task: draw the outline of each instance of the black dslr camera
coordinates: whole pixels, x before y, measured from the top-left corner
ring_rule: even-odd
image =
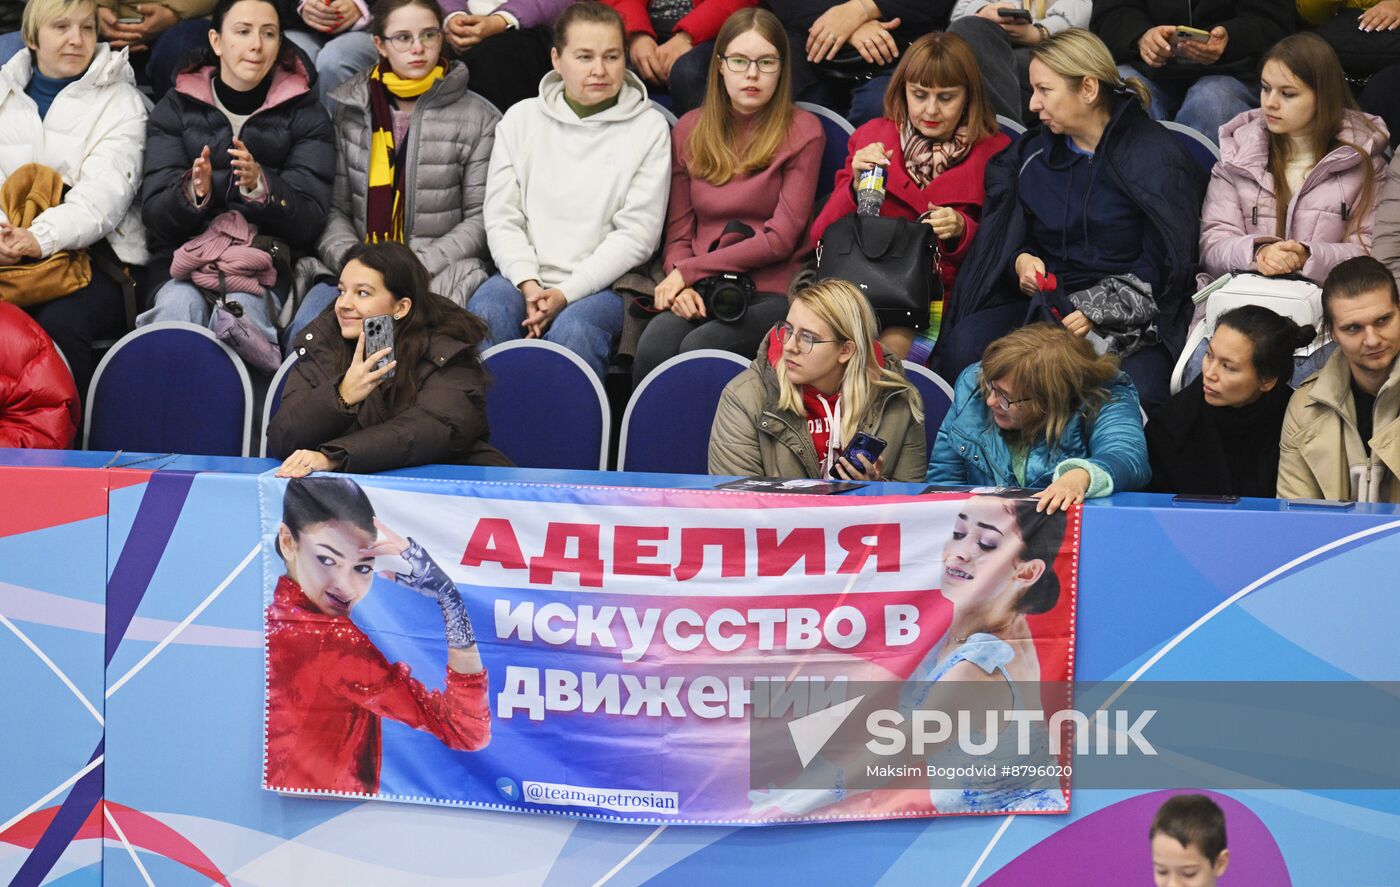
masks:
[[[707,317],[726,322],[736,322],[744,316],[756,290],[753,282],[748,274],[724,273],[704,278],[696,282],[692,287],[704,302]]]

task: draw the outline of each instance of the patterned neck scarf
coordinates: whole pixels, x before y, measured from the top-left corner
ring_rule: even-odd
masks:
[[[416,98],[427,92],[446,72],[446,62],[440,61],[423,79],[406,80],[397,76],[381,62],[371,70],[368,81],[370,104],[371,143],[369,160],[365,243],[375,243],[385,241],[404,242],[404,217],[402,171],[397,168],[397,147],[394,142],[392,106],[389,95],[405,99]]]
[[[901,144],[906,172],[917,187],[923,189],[941,173],[960,162],[966,157],[971,147],[966,125],[958,127],[950,141],[936,141],[923,135],[907,120],[901,129]]]

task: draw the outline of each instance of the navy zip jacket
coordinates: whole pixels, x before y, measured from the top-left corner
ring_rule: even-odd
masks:
[[[1114,112],[1094,154],[1094,177],[1083,177],[1089,192],[1079,203],[1094,203],[1096,193],[1103,192],[1103,207],[1086,217],[1087,233],[1078,232],[1077,244],[1067,237],[1059,244],[1036,245],[1019,195],[1024,169],[1036,163],[1035,178],[1054,171],[1054,163],[1039,160],[1062,155],[1052,152],[1060,138],[1043,127],[1024,136],[994,158],[987,167],[982,221],[972,247],[960,270],[956,292],[944,310],[940,342],[969,314],[1019,300],[1030,306],[1018,287],[1013,264],[1018,253],[1027,252],[1042,258],[1053,271],[1051,252],[1065,251],[1073,268],[1089,268],[1122,251],[1118,235],[1130,225],[1142,235],[1135,269],[1152,282],[1159,309],[1158,332],[1174,356],[1181,352],[1192,311],[1201,211],[1208,175],[1169,131],[1149,118],[1133,93],[1117,94]],[[1120,212],[1124,196],[1130,201],[1137,218],[1122,222],[1123,228],[1111,232],[1093,230],[1095,215]],[[1103,240],[1076,260],[1075,251],[1099,237]],[[1100,278],[1115,272],[1105,268]]]

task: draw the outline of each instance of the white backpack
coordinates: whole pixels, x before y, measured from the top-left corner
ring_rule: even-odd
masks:
[[[1202,344],[1214,331],[1218,317],[1226,311],[1245,305],[1258,305],[1290,318],[1300,325],[1310,325],[1320,332],[1313,342],[1295,352],[1295,359],[1307,357],[1323,345],[1321,288],[1310,281],[1272,278],[1252,273],[1243,272],[1221,276],[1192,297],[1198,318],[1194,321],[1172,375],[1171,392],[1176,393],[1199,373],[1200,359],[1195,355]],[[1204,316],[1200,317],[1202,304],[1204,302]]]

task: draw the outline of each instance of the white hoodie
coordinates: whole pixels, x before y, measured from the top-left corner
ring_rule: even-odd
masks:
[[[41,213],[30,227],[45,258],[58,250],[86,248],[106,237],[121,261],[142,265],[147,259],[144,232],[135,200],[140,186],[149,105],[136,86],[126,49],[114,53],[106,43],[98,43],[92,62],[82,77],[59,92],[42,121],[35,103],[24,91],[34,71],[30,49],[22,49],[0,68],[0,182],[26,163],[39,163],[58,171],[67,187],[62,203]]]
[[[544,287],[561,289],[569,303],[609,287],[624,274],[649,259],[658,246],[663,228],[670,173],[670,127],[650,103],[644,85],[628,71],[616,106],[581,119],[566,103],[561,75],[553,71],[542,78],[539,96],[512,106],[497,125],[488,174],[484,211],[489,248],[502,275],[515,285],[534,278]]]

